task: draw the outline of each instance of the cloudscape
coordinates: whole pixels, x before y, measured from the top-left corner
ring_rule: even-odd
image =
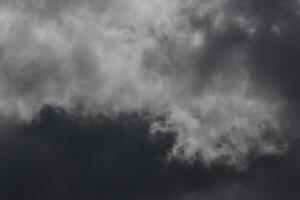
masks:
[[[300,174],[299,143],[300,61],[300,0],[87,0],[0,0],[0,7],[0,163],[0,199],[45,199],[54,200],[93,199],[182,200],[299,199]]]

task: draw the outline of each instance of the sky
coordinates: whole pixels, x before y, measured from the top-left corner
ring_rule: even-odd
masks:
[[[79,200],[84,199],[127,200],[238,200],[299,199],[300,169],[299,150],[300,72],[300,0],[142,0],[0,0],[0,9],[0,199]]]

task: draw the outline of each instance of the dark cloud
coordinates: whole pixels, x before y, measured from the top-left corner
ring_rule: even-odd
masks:
[[[299,83],[300,21],[300,0],[162,0],[145,1],[97,0],[80,1],[76,0],[5,0],[0,3],[0,115],[0,199],[129,199],[149,200],[158,199],[186,200],[249,199],[298,199],[300,195],[297,189],[300,181],[298,152],[299,134]]]
[[[210,200],[223,199],[298,199],[299,195],[298,189],[300,174],[298,173],[299,165],[297,141],[284,158],[268,157],[257,159],[248,171],[242,173],[219,165],[214,166],[208,169],[198,162],[190,166],[176,162],[166,163],[165,158],[174,141],[172,135],[156,138],[150,137],[148,133],[149,123],[144,121],[138,114],[121,115],[114,119],[108,118],[100,115],[87,117],[81,117],[76,110],[71,114],[60,107],[46,106],[41,111],[38,118],[28,125],[13,125],[14,129],[3,130],[1,135],[1,166],[0,195],[1,199],[131,199],[174,199],[178,200],[195,199],[206,199]]]
[[[259,1],[238,1],[232,0],[225,3],[220,6],[221,8],[208,13],[203,16],[196,12],[199,10],[192,10],[189,16],[191,25],[197,30],[204,31],[207,36],[205,38],[206,44],[204,52],[196,55],[198,59],[197,66],[203,71],[203,65],[208,67],[208,71],[213,71],[214,68],[218,68],[223,61],[224,57],[228,57],[230,53],[234,52],[233,49],[242,46],[246,47],[243,50],[247,57],[248,69],[254,73],[253,78],[258,82],[262,81],[265,84],[274,84],[276,88],[281,88],[290,98],[298,98],[298,69],[299,61],[298,57],[299,47],[299,1],[293,0],[282,1],[278,0],[272,1],[267,0]],[[220,22],[221,25],[217,26],[214,24],[221,12]],[[214,5],[214,1],[203,1]],[[200,75],[207,76],[201,71]]]

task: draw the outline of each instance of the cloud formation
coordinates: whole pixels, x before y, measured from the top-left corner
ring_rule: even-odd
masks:
[[[147,119],[151,118],[150,132],[162,134],[172,132],[176,137],[175,143],[169,154],[171,159],[177,159],[188,162],[200,160],[207,165],[220,162],[235,167],[242,168],[247,166],[248,160],[263,155],[277,155],[285,151],[286,146],[282,138],[281,114],[285,106],[285,100],[276,88],[256,78],[255,74],[263,62],[253,62],[256,48],[255,42],[260,39],[261,32],[266,31],[275,38],[284,34],[279,19],[278,24],[266,24],[260,12],[255,13],[255,6],[261,6],[252,1],[220,0],[196,0],[182,1],[178,0],[128,1],[115,0],[111,1],[43,0],[27,0],[1,1],[0,14],[0,25],[2,30],[0,35],[0,112],[4,115],[15,115],[20,119],[31,120],[45,104],[56,104],[70,110],[81,106],[86,113],[104,113],[110,117],[124,113],[148,113]],[[275,5],[286,6],[276,1]]]

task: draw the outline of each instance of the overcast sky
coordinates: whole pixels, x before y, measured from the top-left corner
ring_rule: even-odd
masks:
[[[0,185],[0,199],[33,199],[66,200],[92,199],[119,200],[127,199],[148,200],[264,200],[299,199],[300,173],[299,146],[300,56],[300,0],[112,0],[0,0],[0,7]]]

